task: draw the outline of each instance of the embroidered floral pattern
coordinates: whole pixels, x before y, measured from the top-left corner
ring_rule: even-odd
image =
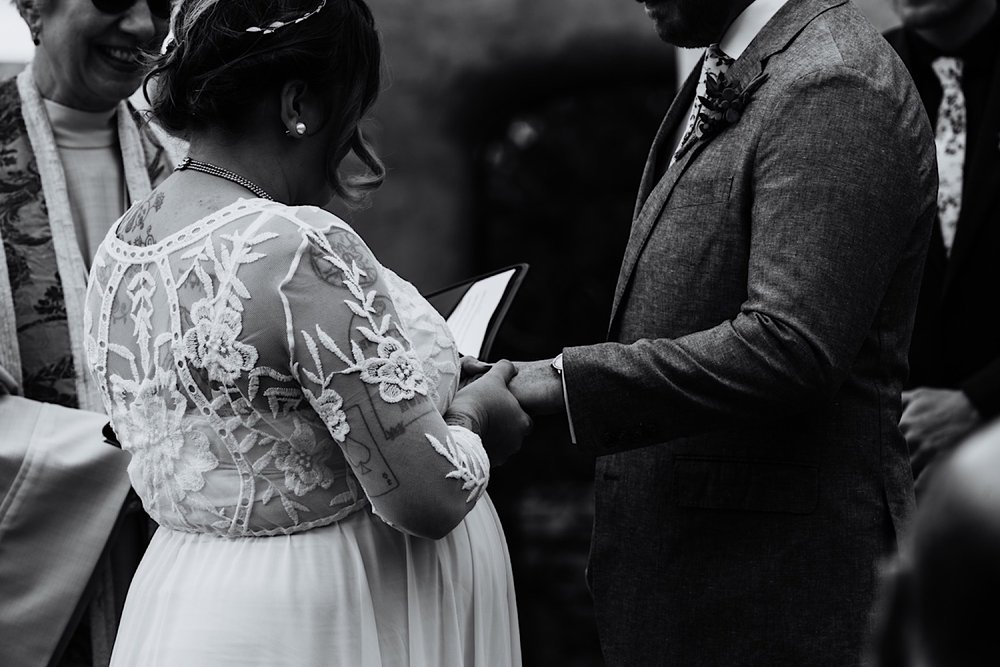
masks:
[[[31,82],[28,70],[0,84],[0,232],[9,269],[14,312],[0,314],[16,320],[25,395],[34,399],[78,407],[77,372],[84,372],[85,359],[73,359],[70,327],[80,327],[66,315],[63,282],[72,285],[65,292],[73,295],[80,284],[77,275],[60,277],[50,217],[71,217],[69,209],[49,211],[51,206],[59,207],[61,199],[43,191],[38,154],[55,149],[51,136],[30,135],[25,117],[37,121],[45,112],[37,93],[23,97],[18,83]],[[167,159],[147,123],[138,123],[135,127],[140,142],[131,142],[126,135],[122,143],[123,155],[132,149],[144,161],[154,187],[168,175]],[[54,172],[46,161],[47,184],[54,185],[55,191],[66,191],[59,172]],[[129,106],[133,119],[137,112]],[[130,161],[124,160],[127,170]]]
[[[479,437],[466,429],[458,427],[450,427],[450,433],[443,444],[431,434],[426,435],[429,442],[438,454],[445,458],[456,468],[445,476],[450,479],[458,479],[463,481],[463,490],[470,491],[467,502],[474,502],[484,493],[489,480],[490,463]]]
[[[206,370],[210,380],[225,384],[231,384],[243,372],[253,370],[258,354],[254,348],[237,340],[242,330],[242,318],[236,310],[224,305],[216,306],[208,299],[202,299],[194,304],[191,311],[193,325],[184,336],[186,354],[192,365]]]
[[[323,462],[329,455],[329,450],[317,440],[311,428],[297,419],[294,432],[286,439],[276,442],[272,450],[273,462],[275,467],[284,473],[285,486],[297,496],[303,496],[318,487],[328,489],[333,481],[333,473]]]
[[[343,301],[355,315],[365,320],[368,326],[361,325],[356,328],[365,339],[376,346],[377,357],[367,357],[359,344],[352,341],[353,358],[348,357],[330,337],[317,326],[316,332],[322,346],[343,361],[347,367],[342,373],[359,373],[362,382],[378,386],[381,399],[391,404],[413,399],[416,395],[427,396],[430,389],[420,359],[397,339],[388,333],[392,322],[391,316],[384,316],[377,321],[378,312],[374,305],[376,294],[373,290],[365,292],[361,281],[366,275],[354,261],[349,265],[327,247],[325,259],[338,268],[343,276],[343,283],[355,299]],[[322,374],[322,366],[317,347],[311,335],[303,330],[303,334],[318,369]],[[329,383],[313,373],[309,378],[325,387]]]
[[[429,401],[406,405],[434,394],[453,396],[458,374],[458,357],[442,319],[436,314],[413,329],[428,332],[416,351],[402,324],[432,312],[421,299],[396,310],[394,285],[381,280],[382,267],[367,253],[368,276],[356,261],[344,261],[336,250],[368,251],[354,234],[339,233],[328,224],[322,232],[294,219],[296,209],[255,202],[231,224],[221,217],[167,253],[150,247],[135,257],[133,247],[111,241],[98,254],[88,295],[85,350],[124,448],[134,454],[130,474],[145,503],[161,523],[176,529],[232,535],[289,533],[338,520],[400,485],[391,463],[371,438],[385,438],[434,451],[454,465],[447,478],[459,480],[471,503],[484,491],[490,463],[480,443],[470,432],[448,433],[439,419],[429,432],[414,425],[436,413]],[[299,246],[290,263],[248,268],[275,248],[278,257],[287,258],[290,244]],[[284,322],[274,330],[288,334],[248,337],[248,322]],[[339,301],[310,299],[311,280],[346,297]],[[444,386],[431,387],[425,369],[436,368]],[[268,276],[257,294],[257,276]]]
[[[360,360],[360,378],[366,383],[378,385],[381,398],[387,402],[394,403],[414,398],[418,394],[427,395],[427,382],[419,361],[413,353],[405,348],[393,337],[385,336],[379,340],[377,345],[378,357]]]
[[[184,432],[184,418],[187,408],[187,401],[177,388],[176,375],[171,371],[157,369],[153,376],[139,382],[125,379],[117,375],[111,376],[112,418],[115,431],[124,448],[132,454],[129,470],[133,483],[141,497],[151,499],[165,494],[172,505],[185,501],[189,494],[202,490],[204,484],[203,474],[218,467],[218,459],[210,451],[207,437],[198,431]]]
[[[337,442],[343,442],[351,430],[346,415],[343,409],[343,400],[333,389],[325,389],[319,397],[315,397],[312,393],[308,392],[311,405],[324,422],[330,433]]]

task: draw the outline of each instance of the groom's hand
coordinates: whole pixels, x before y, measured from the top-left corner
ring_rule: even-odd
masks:
[[[913,473],[915,480],[933,460],[954,448],[982,422],[980,414],[961,390],[922,388],[902,393],[903,411],[899,427],[909,446]]]
[[[557,370],[552,367],[552,359],[528,362],[513,362],[518,374],[509,383],[510,390],[526,412],[534,416],[557,414],[565,410],[562,378]]]

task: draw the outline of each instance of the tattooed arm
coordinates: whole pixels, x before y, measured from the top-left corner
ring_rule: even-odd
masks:
[[[322,417],[332,438],[337,441],[377,514],[402,531],[436,539],[449,533],[475,504],[488,482],[490,464],[479,437],[503,431],[508,438],[522,438],[530,423],[505,385],[514,372],[510,364],[502,364],[463,390],[464,413],[450,416],[462,425],[449,425],[430,400],[431,390],[421,364],[405,335],[377,263],[353,232],[337,227],[324,234],[304,230],[292,269],[278,288],[285,305],[292,370],[314,410]]]

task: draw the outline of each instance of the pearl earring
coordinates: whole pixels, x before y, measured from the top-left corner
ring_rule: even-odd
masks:
[[[295,124],[295,131],[298,136],[304,136],[307,130],[307,126],[301,121]]]

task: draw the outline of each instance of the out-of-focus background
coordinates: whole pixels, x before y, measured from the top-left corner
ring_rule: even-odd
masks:
[[[368,0],[381,28],[386,52],[386,87],[367,127],[390,171],[387,181],[366,210],[336,210],[352,223],[384,263],[426,291],[514,262],[529,262],[532,267],[490,356],[517,359],[548,358],[564,346],[602,341],[639,181],[649,145],[674,93],[677,79],[692,70],[700,52],[676,51],[658,40],[640,4],[623,0]],[[525,665],[601,665],[584,573],[592,518],[592,461],[570,448],[564,422],[539,423],[519,456],[495,472],[490,491],[506,527],[517,587]],[[13,7],[0,1],[0,79],[16,73],[31,56],[32,46],[26,29]],[[880,30],[896,24],[889,0],[859,0],[857,4]]]

